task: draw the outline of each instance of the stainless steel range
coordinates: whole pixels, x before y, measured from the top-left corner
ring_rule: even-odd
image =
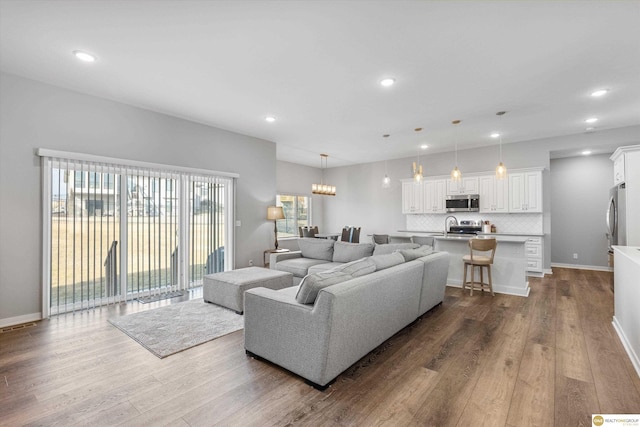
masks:
[[[461,235],[475,235],[482,231],[482,220],[461,220],[458,225],[452,225],[449,227],[448,234]]]

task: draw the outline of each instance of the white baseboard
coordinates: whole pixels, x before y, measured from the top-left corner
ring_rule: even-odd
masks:
[[[613,270],[612,268],[608,267],[597,266],[585,265],[570,264],[556,263],[551,263],[551,267],[578,269],[584,270],[601,271],[612,272]]]
[[[34,313],[8,318],[0,319],[0,328],[17,325],[21,324],[35,321],[42,320],[42,313],[38,312],[39,313]]]
[[[640,377],[640,359],[633,349],[616,317],[614,316],[612,322],[613,326],[623,345],[623,346],[627,353],[639,377]]]

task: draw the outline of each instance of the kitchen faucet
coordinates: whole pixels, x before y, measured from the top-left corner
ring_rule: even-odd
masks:
[[[444,227],[445,225],[445,231],[444,229],[445,236],[450,230],[450,228],[449,219],[453,219],[453,225],[458,225],[458,221],[456,217],[452,215],[446,217]]]

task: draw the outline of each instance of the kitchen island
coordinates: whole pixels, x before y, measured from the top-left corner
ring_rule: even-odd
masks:
[[[525,245],[527,238],[523,237],[499,235],[494,236],[487,235],[479,237],[487,238],[494,237],[498,240],[493,264],[491,269],[492,275],[493,289],[495,293],[500,293],[527,297],[530,290],[527,277],[527,260],[525,250]],[[469,247],[468,242],[471,236],[437,235],[434,238],[434,249],[438,251],[447,251],[450,255],[450,262],[447,282],[447,286],[462,287],[464,268],[462,257],[469,254]]]
[[[624,246],[613,246],[614,252],[614,308],[613,325],[639,376],[640,376],[640,311],[638,307],[640,303],[640,247]]]

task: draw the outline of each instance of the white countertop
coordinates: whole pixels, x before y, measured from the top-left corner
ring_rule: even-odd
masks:
[[[428,235],[442,235],[444,234],[442,230],[435,231],[415,230],[398,230],[398,236],[406,235],[406,236],[423,234]],[[545,233],[519,233],[505,232],[487,233],[479,232],[478,235],[495,236],[539,236],[543,237]]]
[[[625,256],[635,263],[640,265],[640,247],[634,246],[612,246],[615,252]]]
[[[497,242],[526,243],[528,239],[525,237],[514,236],[500,235],[491,236],[485,235],[479,235],[478,238],[488,238],[495,237]],[[448,235],[446,236],[434,236],[434,240],[439,240],[454,241],[458,240],[467,242],[473,236],[466,236]]]

